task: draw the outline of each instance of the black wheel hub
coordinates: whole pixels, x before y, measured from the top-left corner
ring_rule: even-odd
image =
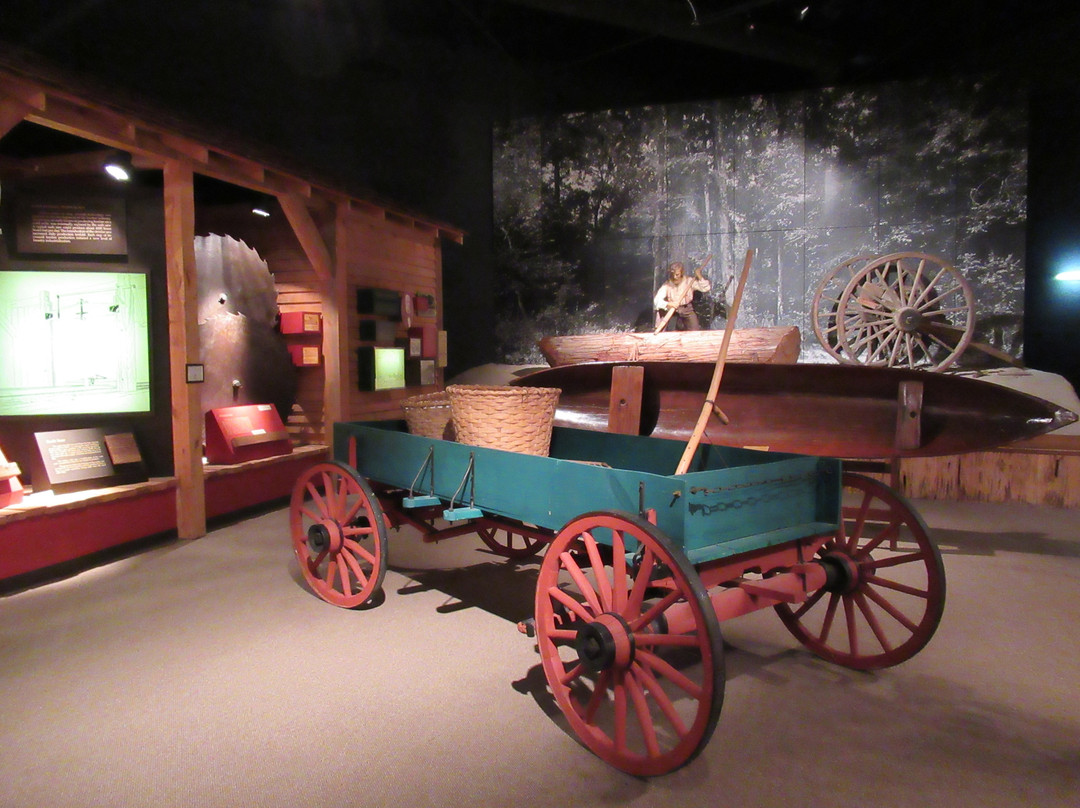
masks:
[[[308,528],[307,535],[307,542],[308,548],[316,554],[324,552],[330,547],[330,533],[327,527],[322,524],[313,524]]]
[[[901,331],[905,333],[912,333],[921,329],[923,322],[923,317],[920,311],[915,308],[906,307],[896,313],[895,320]]]
[[[575,646],[580,662],[593,673],[599,673],[610,668],[616,663],[617,653],[617,641],[610,628],[600,622],[590,622],[578,628],[575,640]],[[630,642],[630,658],[633,659],[633,636],[627,623],[619,616],[608,613],[606,616],[615,620],[619,626],[616,630],[625,632],[624,636]]]
[[[853,591],[858,583],[858,568],[851,559],[843,555],[832,553],[817,560],[824,569],[826,574],[826,582],[822,588],[826,591],[844,593]]]

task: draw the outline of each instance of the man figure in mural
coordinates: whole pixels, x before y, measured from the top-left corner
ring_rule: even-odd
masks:
[[[699,318],[693,307],[693,293],[698,292],[705,294],[711,291],[711,282],[702,275],[701,267],[697,269],[693,277],[686,277],[684,266],[681,262],[673,262],[668,269],[669,278],[657,292],[654,298],[654,307],[657,312],[657,332],[670,329],[681,331],[700,330]]]

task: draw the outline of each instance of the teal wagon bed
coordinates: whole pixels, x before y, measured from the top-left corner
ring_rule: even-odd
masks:
[[[533,616],[517,627],[535,640],[549,687],[580,742],[611,765],[635,775],[662,775],[690,762],[713,734],[724,701],[724,669],[720,622],[769,607],[809,650],[835,663],[859,669],[885,668],[908,659],[928,643],[940,620],[946,591],[941,558],[918,514],[903,499],[877,480],[846,472],[836,459],[708,445],[699,446],[686,474],[673,474],[686,445],[679,441],[555,427],[547,457],[506,451],[409,434],[403,421],[337,423],[334,428],[334,459],[309,468],[295,484],[290,510],[292,544],[306,582],[325,601],[348,609],[369,603],[382,586],[390,532],[403,525],[413,525],[428,542],[474,534],[497,554],[519,560],[541,552]]]

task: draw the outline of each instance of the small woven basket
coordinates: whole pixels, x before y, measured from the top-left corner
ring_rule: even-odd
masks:
[[[548,456],[554,417],[561,389],[553,388],[471,385],[452,385],[447,388],[453,415],[453,422],[457,440],[465,444],[535,455]]]
[[[449,396],[444,392],[436,392],[411,397],[404,400],[402,405],[409,432],[423,437],[448,440],[454,440],[454,430]]]

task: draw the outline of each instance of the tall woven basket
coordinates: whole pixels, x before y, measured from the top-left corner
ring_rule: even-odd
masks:
[[[402,405],[409,432],[423,437],[450,440],[455,440],[449,395],[442,391],[410,397],[404,400]]]
[[[471,385],[450,385],[447,389],[450,401],[457,440],[465,444],[529,454],[546,456],[549,452],[554,415],[561,389],[551,388]]]

